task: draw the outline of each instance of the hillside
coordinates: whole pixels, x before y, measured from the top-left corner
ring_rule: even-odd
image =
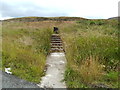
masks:
[[[120,19],[120,17],[112,17],[107,19],[115,19],[116,20]]]
[[[2,40],[3,38],[2,47],[2,62],[3,72],[5,68],[11,68],[12,73],[17,76],[23,79],[34,82],[39,83],[41,79],[41,77],[45,74],[44,70],[46,69],[46,64],[45,66],[47,55],[49,54],[50,46],[51,35],[53,34],[53,27],[58,27],[60,31],[59,33],[62,39],[65,51],[65,53],[67,60],[67,64],[64,79],[68,88],[87,88],[103,86],[113,88],[118,88],[118,65],[119,61],[118,52],[118,20],[114,19],[98,19],[100,20],[95,19],[93,20],[76,17],[50,17],[52,18],[46,17],[26,17],[22,18],[17,18],[6,20],[3,21],[2,30]]]
[[[16,18],[4,20],[5,21],[12,21],[10,22],[14,21],[17,22],[15,21],[19,22],[17,21],[21,22],[19,21],[26,22],[31,22],[44,21],[74,21],[83,19],[85,18],[75,17],[24,17],[20,18]]]

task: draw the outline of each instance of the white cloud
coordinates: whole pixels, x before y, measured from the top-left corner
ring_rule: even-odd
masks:
[[[120,0],[2,0],[1,2],[3,7],[1,9],[2,15],[0,16],[1,18],[12,17],[29,16],[75,16],[79,17],[94,18],[108,18],[118,16],[118,1]]]
[[[13,18],[15,17],[4,17],[0,16],[0,20],[4,20]]]

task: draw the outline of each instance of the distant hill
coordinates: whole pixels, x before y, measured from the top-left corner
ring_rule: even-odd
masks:
[[[110,17],[112,18],[107,18],[110,19],[120,19],[120,17]]]
[[[43,21],[74,21],[84,19],[86,18],[76,17],[23,17],[21,18],[15,18],[4,20],[2,21],[9,21],[7,22],[11,21],[9,22],[19,21],[20,22],[21,21],[26,22],[30,22]]]
[[[5,22],[7,21],[8,22],[32,22],[45,21],[77,21],[84,20],[88,20],[87,18],[77,17],[21,17],[19,18],[15,18],[3,20],[0,20],[0,22],[6,21]],[[108,20],[112,20],[113,19],[117,20],[119,18],[120,18],[120,17],[111,17],[111,18],[106,19]],[[88,19],[90,20],[96,20],[98,19]],[[103,20],[105,19],[100,19]]]

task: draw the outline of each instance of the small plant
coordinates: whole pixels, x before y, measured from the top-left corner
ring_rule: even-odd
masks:
[[[110,71],[112,72],[107,73],[105,76],[106,80],[109,81],[114,81],[114,82],[118,81],[118,72]]]

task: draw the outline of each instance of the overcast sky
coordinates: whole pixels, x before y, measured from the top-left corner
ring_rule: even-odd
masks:
[[[37,17],[50,17],[67,16],[71,16],[87,18],[91,18],[95,19],[97,18],[102,19],[111,18],[109,17],[114,17],[118,16],[118,3],[120,0],[0,0],[1,7],[0,8],[0,18],[1,20],[4,19],[18,17],[39,16]]]

